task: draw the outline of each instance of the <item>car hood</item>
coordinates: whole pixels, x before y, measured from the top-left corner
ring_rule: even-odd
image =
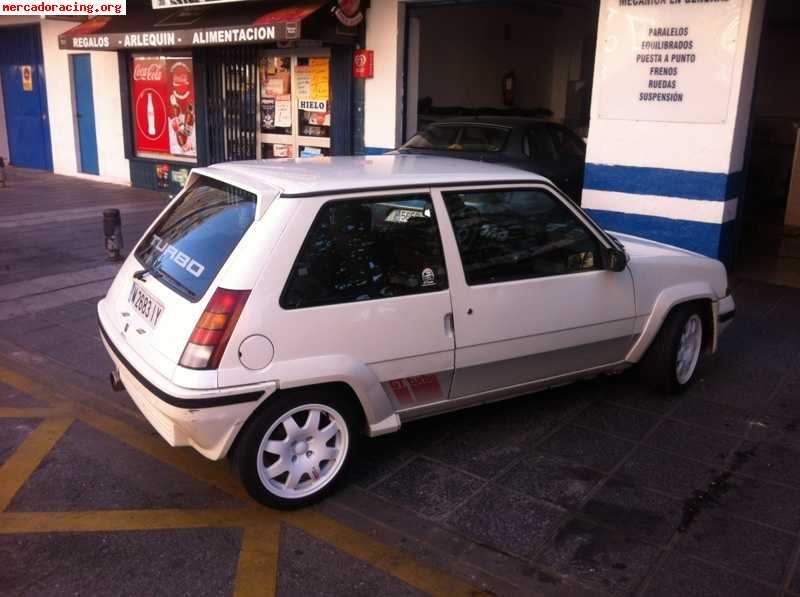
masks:
[[[722,298],[727,292],[727,274],[725,266],[718,260],[687,250],[650,240],[625,234],[610,232],[608,233],[622,243],[629,257],[629,266],[638,289],[672,286],[699,283],[709,285],[717,299]],[[640,304],[649,304],[646,300]]]
[[[609,231],[607,232],[622,243],[631,259],[657,257],[680,256],[690,256],[708,260],[708,258],[700,254],[670,245],[639,237],[626,234]]]

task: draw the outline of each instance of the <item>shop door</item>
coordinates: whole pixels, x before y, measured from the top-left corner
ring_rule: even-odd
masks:
[[[92,85],[90,54],[74,54],[70,56],[72,71],[75,116],[77,125],[79,152],[79,164],[81,172],[98,175],[99,170]]]
[[[10,163],[16,166],[45,170],[52,170],[52,161],[48,113],[43,71],[41,43],[39,25],[33,26],[0,28],[0,76],[4,98],[6,126],[10,155]]]
[[[293,55],[269,52],[261,57],[259,65],[260,95],[260,158],[311,157],[330,155],[331,133],[330,56],[325,54]]]

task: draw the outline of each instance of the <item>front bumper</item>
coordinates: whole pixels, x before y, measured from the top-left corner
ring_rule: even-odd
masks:
[[[266,384],[256,390],[243,391],[237,388],[227,392],[214,391],[210,396],[194,391],[188,392],[188,396],[175,396],[174,392],[168,393],[151,382],[125,356],[110,338],[101,321],[99,325],[103,342],[119,374],[121,380],[131,398],[148,421],[171,446],[191,446],[208,459],[217,460],[225,456],[242,426],[259,405],[276,390],[276,383]]]
[[[735,302],[730,294],[719,301],[717,311],[717,320],[718,334],[720,334],[726,330],[732,323],[736,314]]]

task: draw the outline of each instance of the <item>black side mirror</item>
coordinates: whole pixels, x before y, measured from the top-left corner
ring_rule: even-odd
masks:
[[[605,269],[610,271],[619,272],[625,271],[628,261],[627,253],[623,250],[615,247],[611,247],[606,250],[605,255]]]

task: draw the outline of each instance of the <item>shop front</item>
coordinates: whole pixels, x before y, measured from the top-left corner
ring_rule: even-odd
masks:
[[[218,5],[162,9],[153,8],[121,17],[98,17],[87,21],[59,36],[60,48],[118,51],[125,156],[130,163],[132,185],[178,192],[192,167],[233,160],[350,154],[352,145],[352,56],[362,32],[360,4],[322,1],[298,3],[237,1]]]

